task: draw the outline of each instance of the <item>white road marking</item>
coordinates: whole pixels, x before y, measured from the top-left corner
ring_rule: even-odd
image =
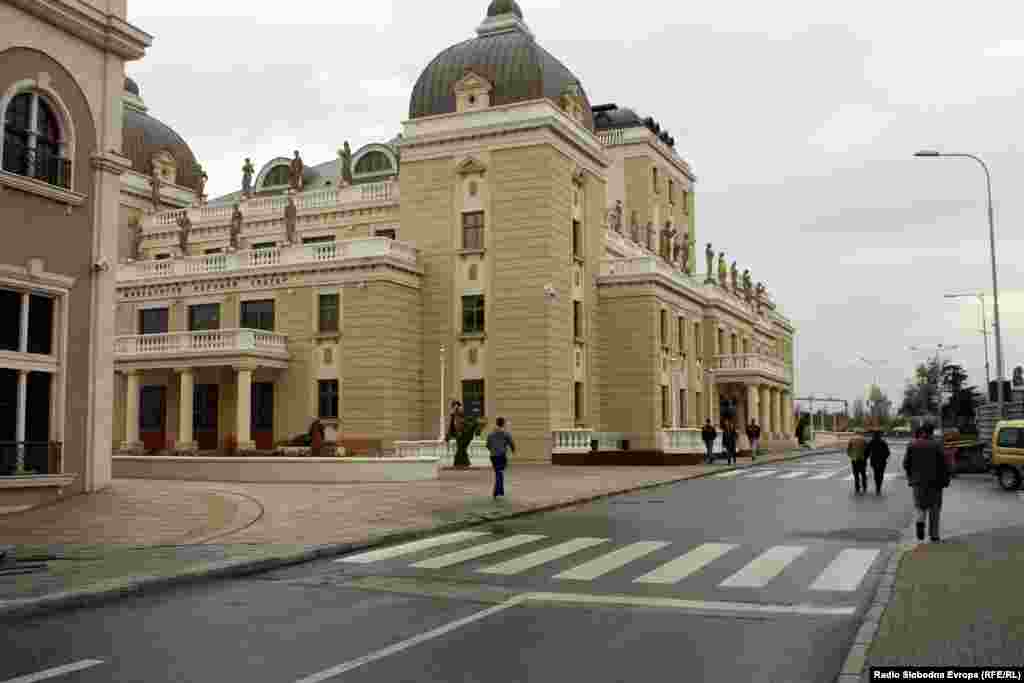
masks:
[[[777,576],[792,562],[808,549],[803,546],[774,546],[766,551],[721,583],[718,587],[742,587],[759,588],[764,586]]]
[[[836,470],[829,472],[823,473],[808,477],[808,480],[821,480],[830,478],[837,474],[841,473],[844,470]]]
[[[705,543],[686,554],[658,567],[652,571],[637,578],[633,582],[666,584],[675,583],[695,572],[738,546],[734,544]]]
[[[505,575],[516,574],[582,550],[606,542],[610,539],[604,538],[590,538],[584,537],[574,539],[545,549],[539,550],[517,558],[495,565],[476,570],[481,573]]]
[[[831,562],[810,587],[811,590],[839,591],[854,591],[859,585],[879,554],[879,549],[862,549],[852,548],[845,549]]]
[[[445,545],[489,535],[489,532],[462,531],[411,542],[395,546],[372,551],[338,559],[334,562],[359,563],[368,563],[396,557],[441,545]]]
[[[446,634],[468,624],[475,622],[519,604],[526,599],[527,595],[520,595],[502,603],[386,647],[322,671],[301,679],[296,683],[321,683],[356,668],[410,648],[418,644]]]
[[[754,479],[768,477],[773,475],[778,471],[773,469],[771,470],[761,470],[745,478]]]
[[[715,478],[728,478],[743,474],[746,470],[731,470],[714,475]]]
[[[530,601],[571,602],[589,604],[603,604],[625,606],[672,608],[684,610],[731,612],[746,612],[788,614],[814,616],[845,616],[855,614],[856,606],[834,607],[807,605],[777,605],[771,604],[689,600],[682,599],[623,595],[595,595],[539,592],[527,594],[523,597]]]
[[[639,541],[631,544],[573,568],[555,575],[554,579],[566,579],[586,581],[591,580],[626,565],[630,562],[669,545],[666,541]]]
[[[434,569],[446,567],[481,557],[545,538],[545,535],[527,534],[518,534],[494,542],[476,546],[419,562],[410,566],[418,568]]]
[[[803,476],[808,473],[805,469],[804,471],[792,471],[786,474],[780,475],[777,479],[792,479]]]
[[[93,667],[100,664],[103,664],[103,660],[88,659],[61,666],[29,674],[5,681],[2,683],[33,683],[60,676]]]

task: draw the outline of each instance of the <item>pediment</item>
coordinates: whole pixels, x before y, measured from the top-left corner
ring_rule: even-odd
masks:
[[[493,88],[492,84],[487,79],[471,70],[467,69],[464,76],[452,86],[456,93],[481,92],[490,93]]]
[[[474,157],[469,157],[457,165],[456,170],[458,174],[463,175],[479,174],[482,175],[486,172],[487,168],[484,164]]]

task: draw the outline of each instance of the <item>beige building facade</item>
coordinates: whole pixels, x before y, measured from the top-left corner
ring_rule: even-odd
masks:
[[[178,183],[160,176],[165,169],[199,168],[187,147],[143,136],[132,150],[134,170],[121,185],[122,250],[117,282],[114,447],[153,450],[268,449],[307,430],[314,417],[328,425],[328,437],[388,451],[398,442],[440,439],[452,398],[491,423],[499,414],[509,420],[523,460],[549,461],[560,440],[584,433],[614,435],[632,451],[661,451],[674,432],[698,427],[706,419],[759,420],[767,438],[786,443],[793,438],[792,342],[795,331],[766,291],[709,276],[695,233],[695,174],[657,123],[616,105],[592,106],[578,78],[536,42],[515,1],[493,0],[474,39],[448,48],[429,63],[412,91],[409,118],[395,139],[340,152],[337,159],[295,172],[292,153],[247,168],[242,191],[206,202],[200,169]],[[144,107],[137,84],[126,82],[126,108]]]
[[[120,93],[125,63],[142,57],[152,38],[126,21],[124,0],[50,0],[46,2],[0,1],[0,109],[4,118],[4,133],[0,147],[0,224],[6,231],[0,262],[0,306],[8,323],[0,341],[0,476],[0,506],[18,507],[55,498],[58,494],[100,490],[110,483],[113,385],[113,334],[120,178],[130,164],[123,155]]]

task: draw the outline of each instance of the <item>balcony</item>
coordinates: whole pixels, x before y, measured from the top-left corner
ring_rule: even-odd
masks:
[[[235,273],[313,263],[334,263],[348,259],[389,257],[413,265],[417,263],[417,251],[412,245],[381,237],[312,244],[237,251],[231,253],[184,257],[175,259],[132,262],[119,266],[117,281],[122,282],[160,278],[186,278],[199,275]]]
[[[737,381],[759,377],[790,383],[792,379],[792,368],[788,366],[781,360],[770,356],[753,353],[744,354],[722,355],[716,356],[714,366],[716,379],[720,382],[727,381]]]
[[[397,203],[399,196],[399,185],[394,180],[346,187],[312,190],[292,195],[299,214],[326,211],[370,204]],[[219,206],[207,206],[196,208],[167,211],[148,216],[143,219],[142,226],[144,232],[176,231],[178,219],[186,213],[194,226],[229,225],[234,209],[233,204]],[[243,199],[239,201],[240,210],[246,219],[258,217],[264,219],[273,214],[282,214],[288,203],[289,194],[266,197]]]
[[[115,359],[118,363],[135,362],[140,367],[163,367],[170,361],[188,366],[197,365],[222,365],[242,356],[260,358],[277,367],[286,367],[289,357],[287,335],[260,330],[242,328],[238,329],[211,330],[139,335],[122,335],[115,338]],[[157,361],[155,365],[146,361]]]
[[[640,278],[654,276],[660,276],[678,286],[692,290],[702,290],[702,284],[696,277],[687,274],[655,255],[648,254],[641,256],[634,256],[622,258],[603,258],[600,265],[600,277],[611,277],[634,276]]]

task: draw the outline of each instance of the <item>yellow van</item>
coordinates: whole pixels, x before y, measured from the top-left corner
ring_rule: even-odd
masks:
[[[1019,489],[1024,478],[1024,420],[1003,420],[998,422],[993,435],[993,445],[991,466],[994,473],[1003,489],[1010,491]]]

